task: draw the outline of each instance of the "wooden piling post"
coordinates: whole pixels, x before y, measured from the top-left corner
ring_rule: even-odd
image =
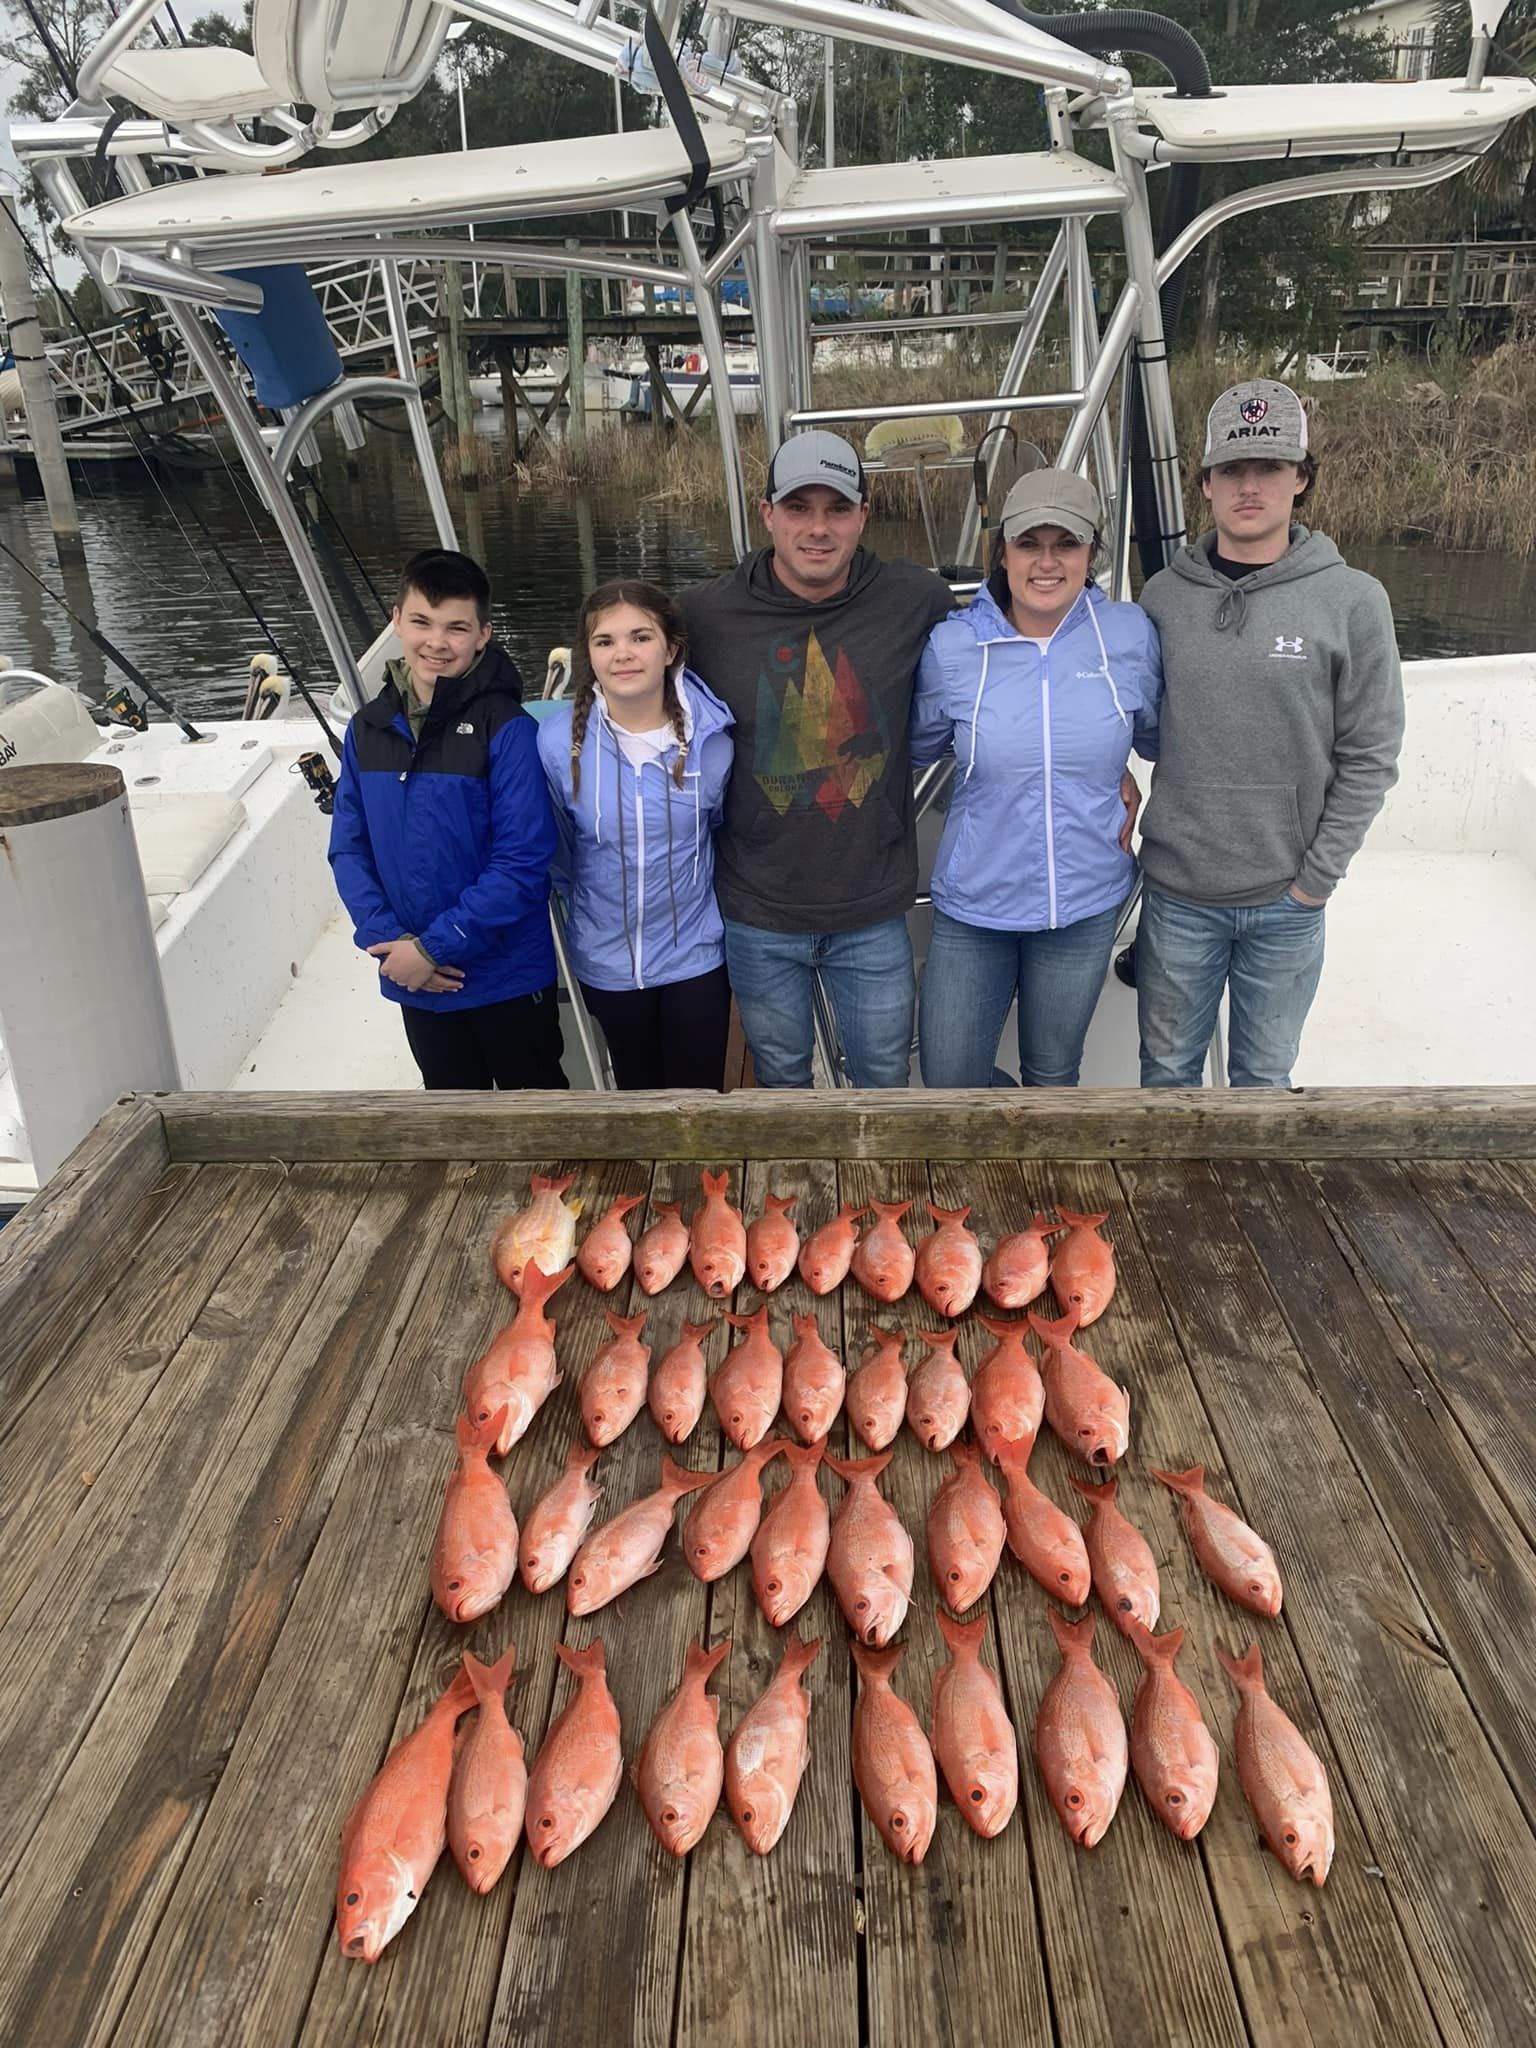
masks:
[[[0,294],[21,385],[31,447],[44,491],[56,552],[61,566],[84,564],[85,558],[78,516],[59,427],[21,230],[9,199],[0,199]]]
[[[446,345],[441,349],[445,396],[451,379],[454,397],[450,409],[457,425],[460,481],[466,491],[477,491],[480,486],[478,441],[474,431],[473,406],[464,329],[464,299],[462,266],[452,260],[443,265],[443,295],[447,319]]]
[[[565,288],[568,358],[568,442],[573,451],[582,451],[586,444],[585,348],[581,280],[579,272],[572,270],[565,273]],[[567,248],[577,247],[574,240],[567,240]]]

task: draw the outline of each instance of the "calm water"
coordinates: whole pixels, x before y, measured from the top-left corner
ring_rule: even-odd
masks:
[[[238,710],[249,656],[267,643],[170,485],[131,472],[77,484],[97,625],[162,689],[194,716]],[[568,641],[583,590],[614,574],[641,576],[674,587],[730,564],[725,523],[671,505],[542,494],[499,482],[485,487],[466,517],[455,502],[464,544],[487,561],[496,588],[497,628],[536,688],[550,646]],[[1536,647],[1536,563],[1495,555],[1449,555],[1414,549],[1354,549],[1351,559],[1381,578],[1394,600],[1405,655],[1513,652]],[[335,542],[370,620],[382,622],[398,564],[434,539],[423,499],[398,441],[377,435],[355,480],[328,461],[320,485],[345,539]],[[305,677],[329,687],[330,673],[290,565],[242,475],[219,472],[185,479],[185,487]],[[0,555],[0,654],[98,694],[109,671],[78,629]],[[0,538],[54,585],[58,578],[40,499],[0,509]],[[920,531],[875,523],[873,541],[884,552],[925,557]]]

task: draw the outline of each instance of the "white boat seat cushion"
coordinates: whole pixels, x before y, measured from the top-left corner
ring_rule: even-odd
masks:
[[[1223,86],[1213,99],[1181,98],[1168,88],[1138,90],[1134,96],[1141,123],[1155,129],[1161,139],[1157,157],[1232,159],[1372,153],[1384,150],[1472,149],[1492,140],[1512,120],[1536,108],[1536,82],[1521,78],[1494,78],[1481,92],[1468,94],[1453,80]]]
[[[131,799],[130,809],[148,896],[175,896],[191,889],[246,818],[244,804],[216,797],[142,795]]]
[[[105,91],[134,103],[149,115],[175,123],[222,120],[256,115],[286,104],[286,95],[271,84],[252,55],[212,45],[126,51],[110,69],[103,82]]]
[[[918,159],[896,164],[857,165],[802,171],[788,188],[772,222],[777,233],[792,236],[906,227],[914,220],[955,223],[1102,214],[1124,208],[1127,190],[1114,173],[1071,153],[1035,153],[951,159]]]

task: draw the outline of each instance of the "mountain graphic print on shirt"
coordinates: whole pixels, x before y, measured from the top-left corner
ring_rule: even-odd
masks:
[[[689,638],[689,662],[737,719],[735,764],[716,847],[717,894],[724,917],[766,930],[825,933],[854,930],[906,912],[916,896],[917,866],[907,729],[915,672],[930,629],[953,608],[948,586],[930,572],[860,549],[841,593],[817,605],[794,596],[774,578],[769,549],[748,557],[735,572],[681,594]]]

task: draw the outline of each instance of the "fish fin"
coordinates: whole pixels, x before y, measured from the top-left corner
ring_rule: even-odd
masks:
[[[787,1672],[797,1677],[801,1676],[815,1660],[821,1649],[823,1639],[819,1637],[806,1641],[796,1633],[787,1636],[781,1656],[779,1667],[779,1674]]]
[[[913,1333],[917,1341],[927,1346],[930,1353],[948,1349],[952,1354],[960,1334],[960,1329],[955,1327],[941,1332],[917,1332]]]
[[[662,1462],[662,1485],[681,1494],[696,1491],[714,1482],[720,1475],[718,1471],[694,1472],[682,1467],[664,1452]]]
[[[584,1474],[590,1473],[601,1454],[600,1448],[591,1446],[583,1439],[577,1439],[568,1450],[565,1462],[565,1469],[567,1473],[579,1471]]]
[[[727,1310],[722,1312],[727,1323],[738,1329],[767,1328],[769,1312],[766,1302],[756,1310],[746,1314],[741,1314]]]
[[[710,1334],[718,1325],[720,1318],[716,1315],[701,1323],[694,1323],[684,1320],[680,1326],[680,1337],[685,1341],[699,1341]]]
[[[626,1217],[635,1209],[643,1205],[646,1199],[645,1194],[633,1195],[624,1194],[615,1198],[607,1213],[611,1217],[622,1219]]]
[[[603,1312],[605,1319],[615,1336],[639,1336],[648,1317],[649,1311],[642,1312],[640,1315],[626,1318],[618,1315],[610,1309],[605,1308]]]
[[[1096,1617],[1091,1611],[1075,1622],[1068,1619],[1053,1606],[1047,1609],[1047,1619],[1056,1642],[1064,1658],[1077,1649],[1090,1657],[1096,1628]]]
[[[1069,1483],[1075,1492],[1096,1506],[1115,1504],[1120,1481],[1110,1476],[1101,1483],[1083,1480],[1069,1474]]]
[[[975,1443],[958,1438],[949,1445],[949,1454],[954,1467],[957,1472],[973,1468],[979,1468],[982,1462],[980,1449]]]
[[[791,1318],[792,1328],[796,1337],[805,1337],[813,1334],[820,1335],[818,1322],[813,1311],[804,1314],[794,1313]]]
[[[1247,1650],[1240,1657],[1228,1651],[1219,1644],[1214,1645],[1217,1659],[1241,1693],[1261,1691],[1266,1687],[1261,1653],[1257,1643],[1250,1643]]]
[[[768,1193],[765,1197],[765,1215],[770,1212],[781,1215],[787,1215],[792,1212],[800,1197],[794,1195],[784,1196]]]
[[[475,1685],[461,1663],[453,1679],[434,1704],[433,1711],[446,1707],[450,1708],[455,1719],[467,1712],[477,1704]]]
[[[455,1421],[456,1442],[460,1453],[481,1452],[488,1456],[508,1418],[509,1405],[504,1403],[482,1423],[476,1423],[467,1413],[461,1412]]]
[[[927,1205],[931,1217],[936,1224],[965,1224],[971,1213],[971,1204],[958,1209],[947,1209],[937,1206],[930,1200]]]
[[[562,1177],[534,1174],[531,1179],[531,1193],[547,1192],[562,1196],[573,1184],[576,1176],[574,1171]]]
[[[906,1341],[905,1332],[888,1330],[874,1325],[869,1325],[866,1334],[868,1338],[873,1340],[877,1347],[895,1346],[899,1349]]]
[[[988,1617],[986,1613],[969,1622],[963,1622],[954,1618],[941,1604],[935,1607],[936,1619],[941,1633],[953,1656],[958,1660],[963,1656],[978,1656],[988,1628]]]
[[[730,1177],[728,1171],[717,1174],[706,1171],[701,1172],[701,1186],[706,1196],[727,1196],[729,1191]]]
[[[732,1646],[730,1638],[726,1638],[709,1650],[701,1643],[689,1645],[685,1654],[684,1681],[697,1676],[704,1685],[726,1659]]]
[[[1037,1213],[1032,1216],[1028,1229],[1043,1236],[1051,1236],[1060,1234],[1070,1226],[1063,1222],[1053,1222],[1043,1214]]]
[[[856,1636],[850,1635],[849,1646],[862,1681],[867,1682],[882,1680],[888,1682],[901,1662],[905,1652],[905,1644],[894,1644],[882,1649],[867,1646],[861,1643]]]
[[[899,1223],[913,1207],[913,1201],[909,1199],[898,1203],[892,1202],[872,1201],[865,1205],[867,1210],[879,1218]]]
[[[828,1435],[822,1437],[805,1446],[785,1442],[782,1446],[786,1459],[794,1471],[808,1470],[814,1472],[820,1465],[827,1451]]]
[[[678,1201],[655,1200],[651,1205],[658,1216],[680,1219],[681,1205]]]
[[[829,1451],[825,1457],[826,1464],[841,1478],[850,1483],[860,1477],[877,1478],[891,1462],[893,1451],[888,1449],[880,1454],[860,1459],[842,1459],[832,1456]]]
[[[1047,1344],[1068,1344],[1080,1325],[1080,1312],[1074,1307],[1058,1320],[1053,1322],[1030,1310],[1027,1319],[1030,1329]]]
[[[563,1642],[554,1645],[557,1657],[576,1678],[584,1680],[592,1677],[605,1678],[605,1650],[602,1638],[595,1638],[587,1648],[578,1650]]]
[[[849,1221],[854,1220],[866,1214],[870,1207],[875,1205],[865,1204],[855,1204],[850,1201],[845,1201],[840,1205],[836,1221]]]
[[[572,1276],[577,1269],[573,1261],[557,1273],[548,1274],[535,1258],[530,1258],[524,1268],[521,1298],[525,1305],[540,1306],[551,1298]]]
[[[482,1706],[500,1702],[513,1678],[515,1667],[515,1645],[509,1644],[503,1654],[493,1665],[487,1666],[467,1650],[463,1658],[464,1669],[472,1684],[477,1702]]]
[[[1037,1438],[1033,1435],[1027,1440],[1013,1439],[1002,1442],[993,1447],[992,1456],[1005,1475],[1011,1475],[1016,1468],[1021,1477],[1027,1477],[1027,1469]]]
[[[974,1320],[991,1334],[1003,1341],[1017,1332],[1021,1342],[1028,1329],[1026,1320],[1011,1317],[991,1316],[979,1310],[974,1314]]]
[[[1186,1637],[1186,1631],[1182,1626],[1171,1629],[1160,1635],[1156,1635],[1137,1619],[1127,1617],[1121,1625],[1147,1666],[1162,1665],[1171,1669]]]
[[[1074,1212],[1057,1203],[1056,1212],[1064,1225],[1073,1228],[1095,1229],[1108,1221],[1109,1212]]]
[[[1183,1471],[1170,1471],[1157,1468],[1148,1468],[1152,1476],[1181,1496],[1194,1498],[1204,1494],[1204,1466],[1197,1464]]]

